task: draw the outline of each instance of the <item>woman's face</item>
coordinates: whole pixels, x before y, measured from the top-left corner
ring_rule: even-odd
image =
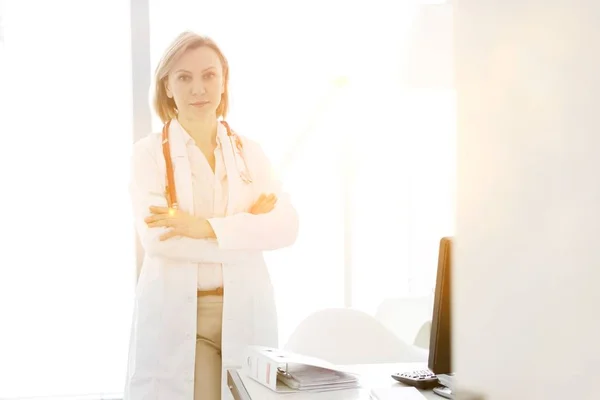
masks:
[[[189,50],[174,64],[166,82],[166,91],[168,96],[174,100],[180,116],[193,119],[202,119],[208,117],[214,117],[221,100],[221,96],[224,91],[224,84],[223,69],[218,55],[211,47],[203,46],[198,48]]]

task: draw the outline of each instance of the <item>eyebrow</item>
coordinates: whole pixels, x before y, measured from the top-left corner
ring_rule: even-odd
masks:
[[[187,70],[183,69],[178,69],[180,70],[175,71],[175,73],[186,73],[191,74],[191,72]],[[215,69],[217,67],[213,66],[210,66],[206,68],[201,72],[203,73],[211,69]]]

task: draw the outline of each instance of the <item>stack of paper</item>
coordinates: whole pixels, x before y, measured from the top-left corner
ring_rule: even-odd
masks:
[[[281,393],[312,391],[311,392],[352,389],[360,387],[357,375],[342,371],[326,361],[289,352],[279,349],[257,346],[251,346],[246,349],[245,363],[242,367],[245,374],[261,384],[276,392]]]
[[[287,363],[286,369],[278,368],[278,377],[277,379],[292,389],[304,391],[317,391],[336,390],[356,388],[360,385],[357,377],[351,374],[344,372],[312,365],[298,364],[293,364]]]
[[[367,388],[360,388],[330,391],[306,391],[294,390],[278,381],[282,387],[275,391],[269,389],[255,380],[246,375],[243,371],[239,371],[239,376],[245,389],[248,394],[248,398],[264,400],[378,400],[371,395],[371,391]]]

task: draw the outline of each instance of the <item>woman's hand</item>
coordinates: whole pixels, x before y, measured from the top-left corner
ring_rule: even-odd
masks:
[[[259,198],[251,208],[249,212],[256,215],[261,214],[267,213],[273,210],[275,205],[277,201],[277,197],[273,194],[266,195],[262,193]]]
[[[145,221],[148,227],[168,227],[173,229],[160,236],[160,240],[163,241],[176,236],[184,236],[196,239],[214,238],[215,234],[209,222],[205,219],[193,216],[181,210],[170,209],[167,207],[159,207],[151,206],[149,211],[153,214],[147,217]]]
[[[152,215],[148,216],[145,221],[148,227],[167,227],[172,229],[159,237],[163,241],[176,236],[184,236],[197,239],[215,238],[215,234],[210,223],[206,219],[193,216],[185,211],[172,209],[165,207],[150,206],[150,211]],[[256,215],[267,213],[272,211],[277,201],[277,197],[273,194],[268,195],[262,194],[252,207],[249,212]]]

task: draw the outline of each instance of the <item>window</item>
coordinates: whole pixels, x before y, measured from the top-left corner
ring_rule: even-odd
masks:
[[[280,338],[283,345],[301,319],[318,309],[351,305],[372,313],[384,298],[431,292],[434,285],[439,238],[452,232],[453,144],[453,95],[451,91],[406,89],[402,83],[401,69],[411,23],[417,12],[417,1],[398,4],[382,0],[369,3],[323,2],[319,5],[303,2],[280,2],[265,0],[247,2],[232,0],[204,3],[181,0],[169,3],[156,0],[150,3],[151,50],[152,68],[156,66],[163,51],[180,32],[187,29],[211,36],[222,48],[230,63],[232,107],[229,121],[236,130],[259,141],[284,177],[301,217],[301,229],[297,244],[292,248],[266,254],[275,286],[280,322]],[[352,280],[348,287],[344,280],[350,269]],[[154,130],[161,128],[155,117]]]
[[[359,160],[352,193],[353,200],[353,294],[354,306],[373,314],[384,299],[411,296],[424,296],[432,294],[435,286],[439,240],[443,237],[454,233],[455,137],[454,128],[454,96],[451,91],[409,90],[390,98],[384,117],[374,123],[372,129],[384,141],[363,151]]]
[[[153,69],[170,40],[186,28],[213,37],[228,58],[231,70],[231,114],[228,120],[237,131],[259,141],[284,179],[302,218],[299,239],[293,248],[270,253],[266,255],[276,289],[281,341],[285,341],[299,321],[314,310],[324,307],[343,306],[344,237],[343,198],[339,165],[339,152],[332,151],[339,139],[330,133],[331,127],[338,122],[332,115],[340,90],[338,83],[338,72],[326,57],[314,57],[314,53],[321,55],[328,53],[328,43],[318,41],[320,32],[307,31],[303,26],[303,14],[306,5],[260,1],[256,3],[229,1],[206,3],[183,1],[167,5],[163,2],[155,1],[151,3],[151,56]],[[268,17],[258,11],[262,8],[276,14],[277,18]],[[328,15],[320,16],[322,25],[326,22]],[[159,129],[159,123],[155,119],[155,129]],[[236,8],[236,13],[227,11]],[[255,14],[257,18],[246,18]]]

